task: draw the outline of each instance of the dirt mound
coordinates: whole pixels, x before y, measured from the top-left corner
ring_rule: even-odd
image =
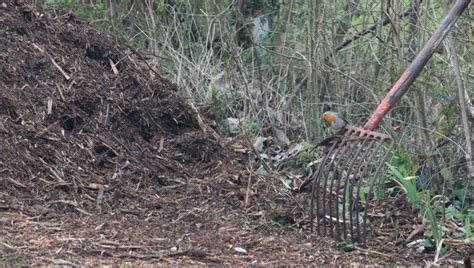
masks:
[[[28,5],[15,5],[3,3],[1,7],[0,32],[0,172],[2,192],[10,196],[0,198],[4,206],[13,208],[28,204],[23,212],[38,216],[36,204],[42,206],[42,215],[72,208],[84,212],[97,206],[123,203],[123,199],[136,197],[120,194],[156,186],[168,185],[172,178],[201,178],[219,169],[228,159],[229,152],[220,145],[216,135],[208,135],[213,130],[203,124],[197,113],[178,95],[176,86],[155,73],[133,55],[115,44],[113,40],[97,31],[71,13],[59,10],[50,10],[43,13],[31,10]],[[74,204],[67,200],[76,200]]]

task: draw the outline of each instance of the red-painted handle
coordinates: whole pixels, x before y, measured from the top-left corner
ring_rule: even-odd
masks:
[[[406,92],[423,69],[423,68],[446,36],[455,23],[457,19],[467,7],[471,1],[469,0],[457,0],[453,7],[441,23],[438,28],[425,45],[410,65],[406,69],[399,79],[392,87],[386,96],[379,105],[364,127],[364,129],[370,130],[374,130],[386,114],[394,105]]]

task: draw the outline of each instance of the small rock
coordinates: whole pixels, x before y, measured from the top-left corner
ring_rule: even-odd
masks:
[[[278,142],[279,142],[285,145],[289,145],[290,144],[290,140],[289,139],[284,131],[276,127],[272,127],[272,130],[274,135]]]
[[[234,250],[238,253],[247,255],[245,254],[248,254],[247,250],[243,248],[239,247],[235,247]]]
[[[258,152],[263,152],[265,143],[268,139],[269,138],[263,137],[257,137],[253,145],[254,149]]]
[[[222,121],[220,128],[220,129],[223,134],[232,135],[236,135],[240,133],[239,122],[241,121],[237,118],[231,118],[231,117]]]

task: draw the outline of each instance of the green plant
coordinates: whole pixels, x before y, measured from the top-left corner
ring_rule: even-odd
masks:
[[[316,152],[317,151],[313,150],[313,146],[309,143],[305,141],[301,141],[299,144],[303,147],[302,148],[298,155],[299,159],[300,159],[304,162],[308,163],[314,161],[316,158],[317,157]]]
[[[429,203],[424,205],[423,210],[423,215],[430,223],[431,230],[431,234],[434,239],[436,241],[437,249],[439,245],[440,247],[440,243],[443,236],[442,229],[440,223],[440,222],[435,215],[433,209]]]
[[[464,221],[464,228],[465,237],[470,240],[474,242],[472,230],[471,221],[470,217],[466,217]]]
[[[345,252],[351,252],[355,250],[356,250],[356,248],[354,244],[351,240],[345,240],[345,241],[334,243],[333,246],[334,248],[339,249]]]
[[[395,180],[405,192],[407,195],[409,201],[412,205],[414,207],[418,207],[419,205],[418,194],[416,186],[416,176],[407,176],[406,174],[402,174],[401,171],[394,166],[388,163],[386,163],[386,164],[390,170],[395,176]]]
[[[207,105],[207,114],[213,117],[216,121],[220,121],[228,117],[229,113],[229,107],[223,95],[219,93],[215,86],[211,86],[211,95]]]
[[[444,251],[442,246],[444,233],[443,232],[443,219],[437,214],[443,214],[438,212],[442,212],[444,208],[441,196],[437,196],[436,201],[432,205],[431,194],[431,190],[426,190],[418,191],[416,181],[418,177],[402,172],[406,172],[388,163],[386,163],[389,169],[394,176],[394,180],[406,194],[409,201],[413,208],[421,208],[423,218],[427,219],[430,224],[430,229],[425,234],[426,239],[425,242],[425,247],[430,248],[433,243],[430,239],[433,239],[436,252],[435,262],[441,253],[442,255]]]
[[[261,124],[257,122],[253,121],[255,122],[252,122],[248,125],[247,130],[250,137],[252,139],[256,138],[259,134],[261,130]]]

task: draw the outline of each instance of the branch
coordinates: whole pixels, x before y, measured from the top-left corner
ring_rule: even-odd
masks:
[[[387,25],[390,21],[390,17],[386,17],[381,21],[376,23],[372,26],[359,32],[347,39],[338,44],[333,51],[332,51],[327,55],[323,58],[325,60],[322,62],[326,62],[337,54],[341,50],[345,47],[350,44],[354,41],[359,39],[365,35],[369,34],[374,32],[379,25],[383,26]],[[308,69],[300,80],[300,82],[295,86],[294,91],[292,95],[287,102],[283,111],[287,112],[292,105],[295,98],[299,93],[303,86],[307,86],[307,81],[309,77],[311,69]],[[413,7],[408,10],[399,16],[402,18],[412,14],[414,12]]]
[[[338,44],[335,49],[326,56],[324,58],[324,62],[326,62],[331,58],[335,56],[335,54],[350,44],[354,41],[359,39],[364,36],[370,33],[374,33],[376,29],[379,25],[383,26],[387,25],[391,21],[389,17],[385,17],[383,20],[376,23],[370,27],[359,32],[347,39]],[[413,7],[401,14],[400,17],[401,18],[405,17],[413,13]]]

